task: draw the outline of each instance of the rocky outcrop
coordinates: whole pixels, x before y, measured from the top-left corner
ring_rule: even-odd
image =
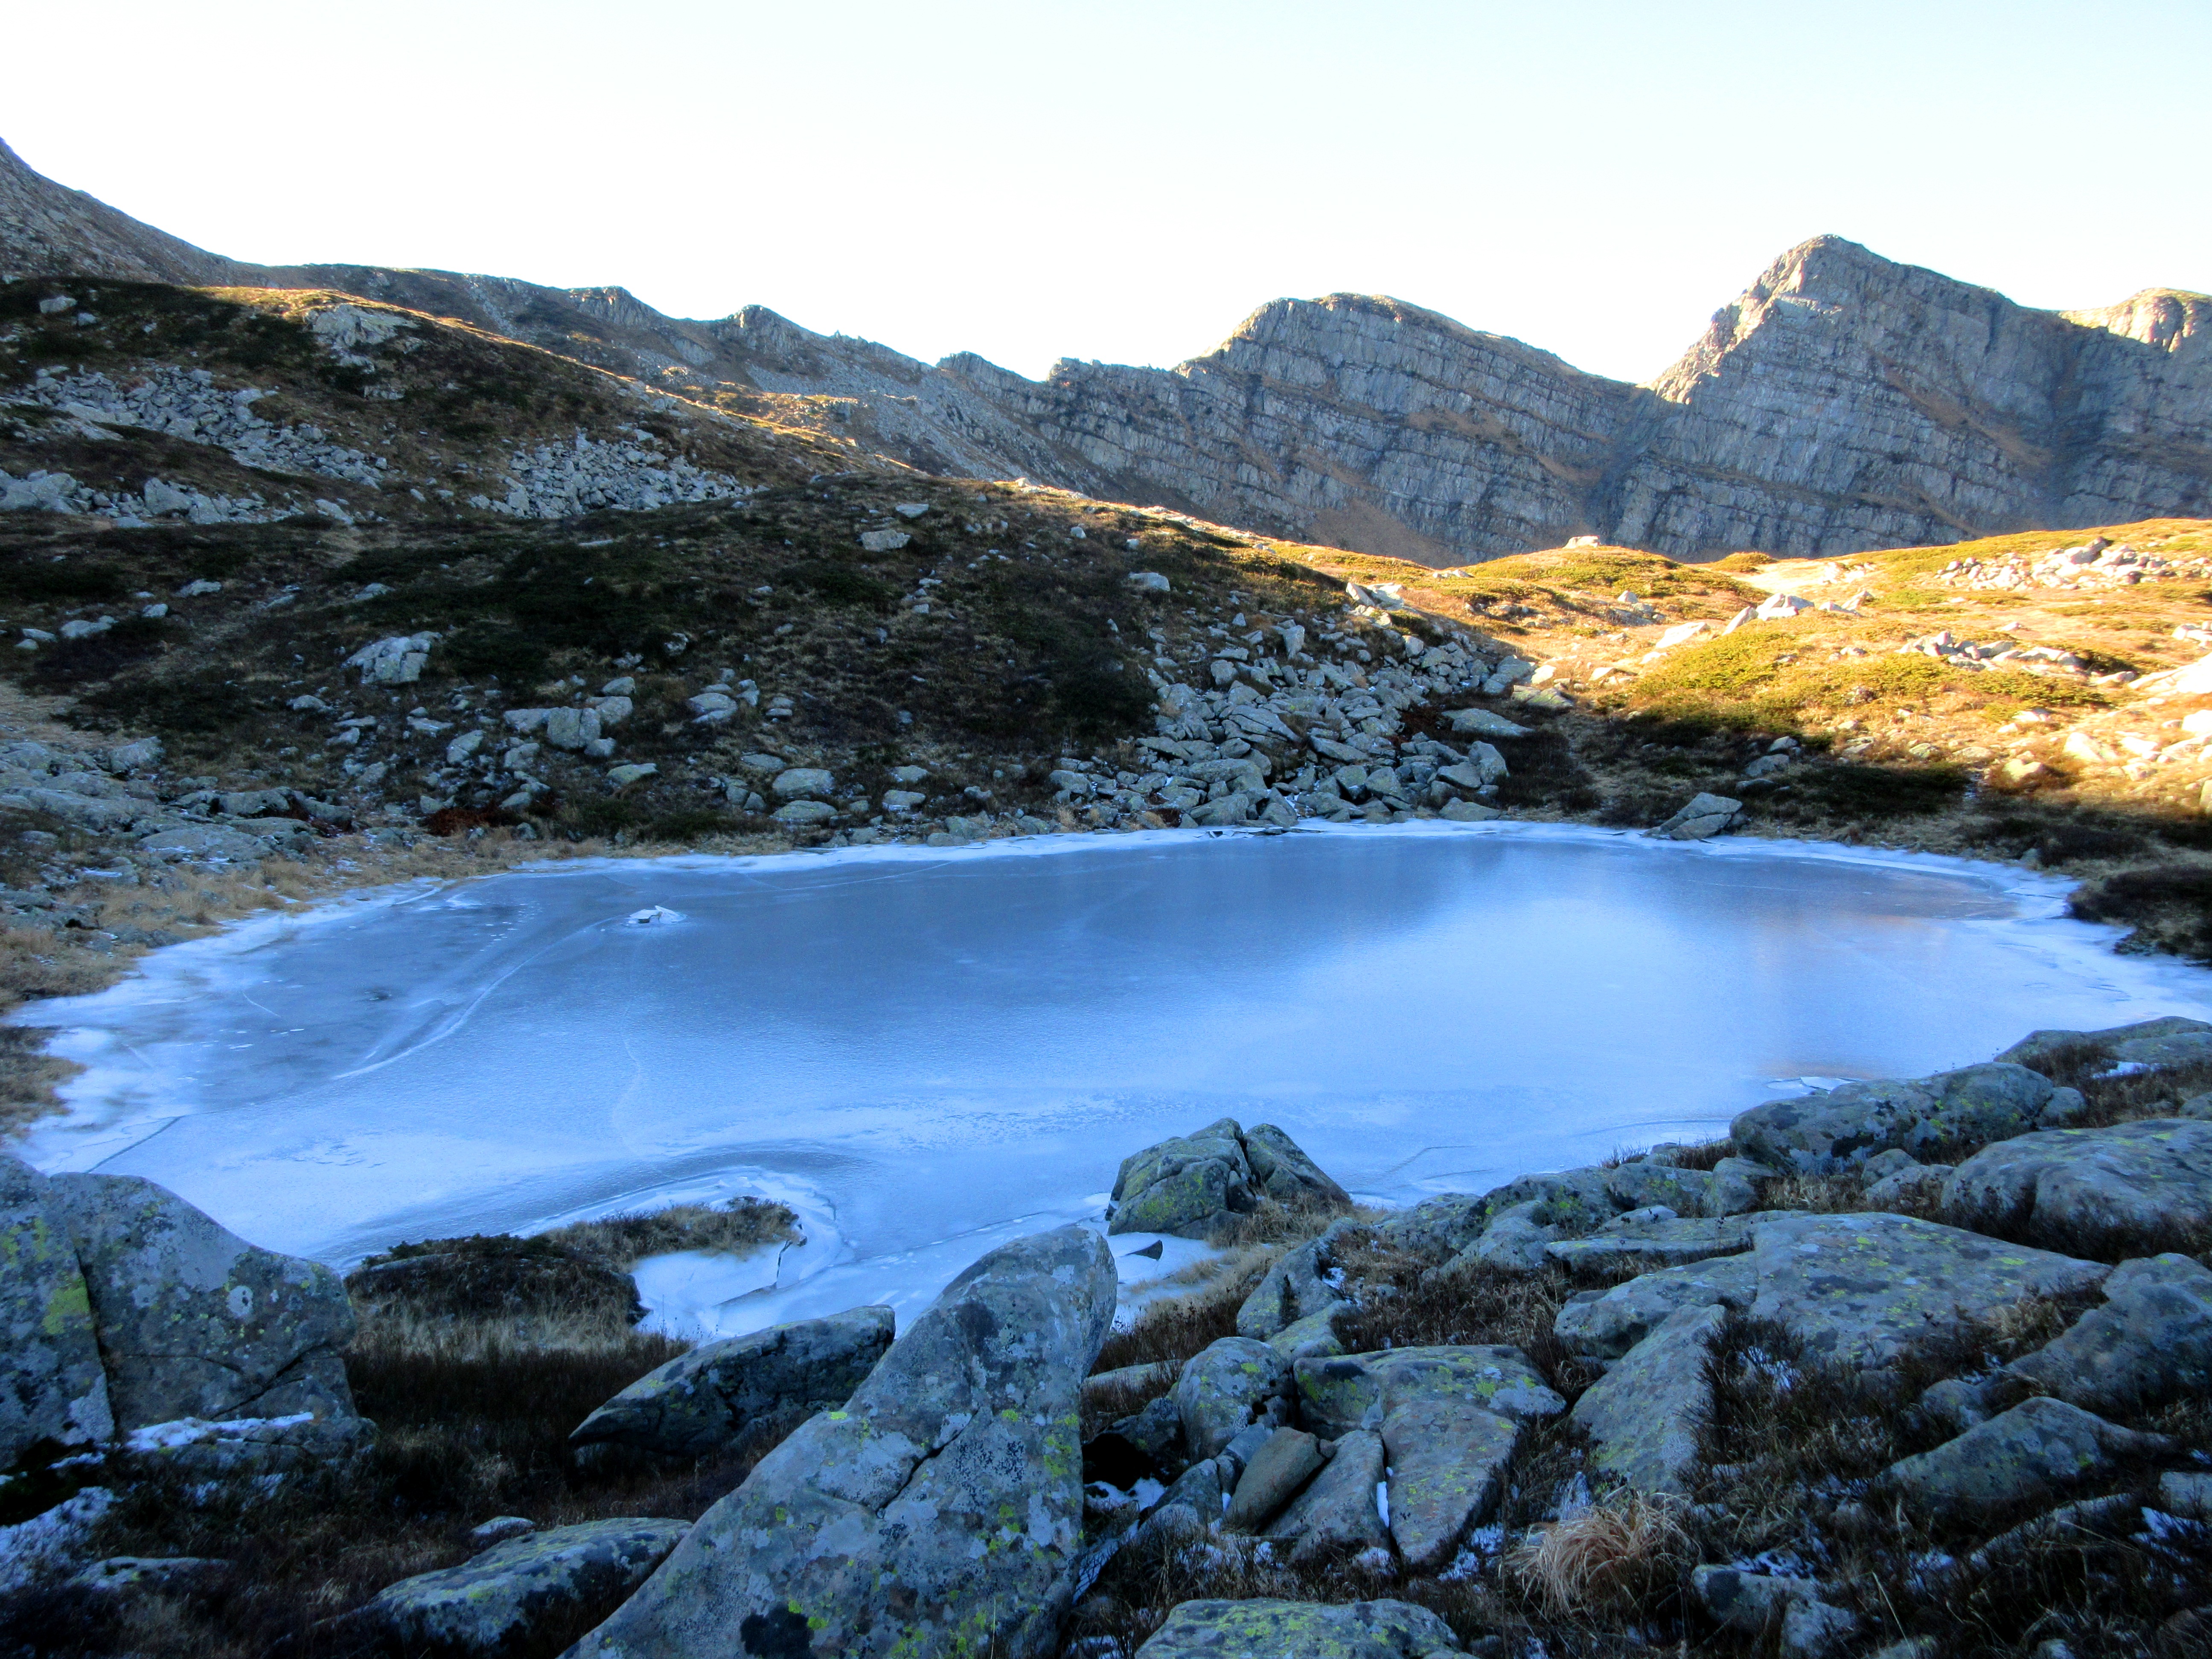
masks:
[[[658,1367],[597,1408],[568,1437],[574,1446],[617,1443],[668,1455],[700,1457],[738,1443],[755,1430],[797,1413],[811,1413],[842,1406],[893,1342],[894,1314],[888,1307],[861,1307],[823,1319],[799,1322],[701,1346]]]
[[[363,1607],[324,1627],[342,1650],[365,1641],[382,1650],[429,1651],[461,1659],[489,1659],[514,1650],[536,1630],[614,1609],[647,1578],[686,1535],[690,1523],[676,1520],[624,1517],[535,1531],[497,1544],[459,1565],[416,1576],[386,1588]]]
[[[1277,1126],[1260,1123],[1248,1132],[1234,1120],[1223,1118],[1188,1136],[1171,1138],[1124,1159],[1111,1192],[1109,1232],[1158,1232],[1204,1239],[1239,1215],[1251,1213],[1265,1202],[1298,1206],[1348,1206],[1350,1198]]]
[[[474,325],[692,394],[767,392],[830,399],[836,422],[866,447],[940,475],[1028,478],[1104,498],[1180,509],[1255,531],[1444,565],[1561,544],[1579,534],[1686,558],[1746,548],[1800,556],[1948,541],[2030,526],[2087,526],[2208,511],[2212,465],[2200,435],[2212,416],[2212,299],[2156,289],[2100,310],[2042,312],[1829,235],[1787,251],[1725,308],[1679,362],[1639,386],[1583,373],[1540,349],[1389,297],[1342,294],[1262,305],[1215,350],[1167,370],[1063,361],[1035,382],[966,353],[931,366],[866,340],[815,334],[757,306],[709,322],[665,317],[619,288],[559,289],[494,276],[347,265],[249,266],[195,249],[35,173],[0,146],[0,271],[333,289]]]
[[[1250,1600],[1186,1601],[1175,1608],[1158,1631],[1138,1650],[1138,1659],[1228,1659],[1244,1655],[1296,1655],[1300,1659],[1427,1659],[1428,1656],[1461,1652],[1461,1644],[1443,1619],[1425,1608],[1391,1600],[1332,1604]]]
[[[12,1468],[34,1451],[70,1451],[110,1437],[114,1427],[86,1288],[69,1235],[52,1213],[50,1184],[45,1176],[15,1158],[0,1155],[0,1471]]]
[[[2000,1141],[1968,1158],[1947,1178],[1942,1188],[1944,1212],[1964,1225],[2014,1231],[2101,1250],[2184,1248],[2212,1226],[2212,1122],[2175,1118],[2146,1120],[2102,1128],[2052,1130]]]
[[[1892,1149],[1916,1152],[1960,1142],[1978,1145],[2063,1123],[2081,1111],[2081,1097],[2076,1090],[2055,1088],[2047,1077],[2021,1064],[1991,1061],[1917,1079],[1851,1083],[1793,1099],[1769,1103],[1739,1115],[1730,1127],[1735,1143],[1751,1157],[1777,1167],[1820,1174],[1864,1162]]]
[[[318,1418],[350,1419],[356,1415],[340,1352],[354,1337],[355,1320],[343,1285],[327,1267],[252,1247],[166,1189],[140,1177],[72,1173],[51,1181],[51,1212],[67,1228],[84,1278],[117,1426],[126,1430],[184,1419],[271,1419],[307,1412]]]
[[[1018,1241],[987,1255],[959,1275],[885,1356],[843,1410],[816,1417],[767,1455],[741,1487],[708,1510],[648,1584],[574,1650],[582,1659],[670,1659],[708,1651],[796,1659],[800,1656],[951,1655],[992,1649],[1021,1659],[1050,1651],[1070,1595],[1083,1511],[1078,1428],[1080,1385],[1110,1326],[1116,1291],[1113,1259],[1097,1233],[1072,1226]]]

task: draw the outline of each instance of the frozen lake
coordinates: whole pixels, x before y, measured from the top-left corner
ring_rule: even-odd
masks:
[[[2063,884],[2004,866],[1747,841],[1680,846],[1588,829],[1426,823],[1277,835],[1058,836],[945,853],[901,848],[771,859],[597,861],[339,902],[155,953],[122,986],[28,1011],[86,1070],[27,1150],[40,1166],[140,1174],[165,1183],[254,1243],[344,1265],[399,1240],[538,1226],[682,1199],[765,1192],[801,1211],[810,1244],[738,1271],[678,1260],[647,1271],[648,1300],[725,1333],[878,1298],[915,1308],[981,1250],[1015,1233],[1097,1215],[1124,1154],[1223,1115],[1280,1123],[1356,1195],[1396,1204],[1672,1139],[1718,1135],[1733,1113],[1814,1079],[1915,1074],[1986,1058],[2035,1026],[2092,1026],[2212,1007],[2212,976],[2172,963],[2112,955],[2114,931],[2062,920]],[[625,918],[650,905],[682,919],[637,927]]]

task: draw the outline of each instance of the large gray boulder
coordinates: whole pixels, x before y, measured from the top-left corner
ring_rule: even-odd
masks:
[[[1449,1565],[1468,1528],[1489,1517],[1504,1492],[1524,1430],[1514,1419],[1458,1401],[1416,1397],[1401,1405],[1386,1417],[1380,1431],[1388,1461],[1389,1529],[1409,1570],[1426,1574]]]
[[[1130,1156],[1121,1164],[1110,1197],[1109,1233],[1156,1232],[1202,1239],[1267,1200],[1293,1206],[1345,1206],[1350,1198],[1280,1128],[1262,1123],[1246,1132],[1234,1119],[1223,1118],[1188,1136],[1171,1138]]]
[[[1317,1604],[1260,1599],[1243,1601],[1191,1601],[1177,1605],[1158,1631],[1138,1650],[1137,1659],[1419,1659],[1464,1650],[1443,1619],[1423,1607],[1390,1600],[1334,1604]]]
[[[1723,1306],[1678,1309],[1577,1400],[1571,1419],[1590,1437],[1592,1473],[1607,1480],[1651,1494],[1686,1495],[1697,1457],[1698,1430],[1711,1410],[1711,1389],[1707,1376],[1707,1354],[1728,1314]]]
[[[1714,1258],[1646,1273],[1606,1291],[1582,1292],[1562,1308],[1554,1321],[1554,1334],[1571,1347],[1607,1360],[1622,1357],[1680,1309],[1717,1305],[1747,1312],[1757,1297],[1757,1266],[1752,1255]]]
[[[1925,1512],[1943,1516],[1978,1516],[2061,1496],[2109,1475],[2122,1460],[2167,1455],[2176,1449],[2172,1440],[2127,1430],[2062,1401],[2038,1396],[1972,1427],[1942,1446],[1900,1461],[1887,1469],[1878,1484]]]
[[[1264,1341],[1242,1337],[1219,1339],[1184,1364],[1171,1394],[1182,1421],[1185,1449],[1193,1460],[1216,1455],[1239,1433],[1257,1423],[1279,1427],[1292,1420],[1292,1361]]]
[[[1943,1185],[1943,1212],[1963,1226],[2000,1228],[2103,1253],[2200,1249],[2212,1229],[2212,1122],[2169,1117],[2097,1128],[2050,1130],[1990,1146],[1960,1164]]]
[[[321,1264],[252,1247],[163,1188],[134,1176],[70,1173],[52,1179],[50,1203],[67,1229],[83,1273],[117,1426],[125,1430],[183,1419],[271,1418],[307,1412],[323,1419],[356,1416],[340,1352],[355,1335],[355,1318],[338,1277]]]
[[[328,1626],[331,1634],[402,1650],[489,1658],[510,1650],[550,1621],[564,1623],[615,1609],[647,1579],[690,1531],[690,1523],[678,1520],[618,1517],[538,1531],[497,1544],[461,1565],[410,1577],[386,1588],[366,1604]]]
[[[2049,1395],[2092,1412],[2129,1413],[2184,1398],[2212,1395],[2212,1271],[2189,1257],[2172,1254],[2122,1263],[2104,1283],[2106,1302],[2040,1350],[2013,1363],[2006,1370]]]
[[[702,1653],[781,1659],[887,1656],[922,1659],[988,1650],[1022,1659],[1049,1653],[1070,1597],[1082,1526],[1079,1389],[1111,1325],[1117,1285],[1111,1252],[1097,1233],[1070,1225],[996,1249],[961,1273],[886,1354],[843,1408],[815,1417],[767,1455],[742,1486],[714,1506],[642,1589],[573,1650],[581,1659],[688,1659]]]
[[[1521,1349],[1498,1344],[1415,1347],[1297,1361],[1294,1365],[1301,1419],[1309,1430],[1334,1437],[1361,1428],[1376,1430],[1401,1407],[1415,1400],[1460,1403],[1525,1423],[1558,1416],[1566,1407]]]
[[[1751,1313],[1786,1324],[1815,1358],[1859,1367],[1887,1367],[1912,1348],[1942,1340],[2033,1297],[2066,1295],[2096,1287],[2111,1270],[2100,1264],[2012,1244],[1953,1227],[1884,1212],[1799,1215],[1764,1222],[1753,1231],[1758,1290]]]
[[[114,1425],[84,1282],[65,1226],[54,1218],[47,1178],[18,1159],[0,1154],[0,1471],[13,1468],[28,1455],[81,1449],[111,1437]]]
[[[1885,1150],[1901,1149],[1916,1155],[1957,1143],[1978,1144],[2026,1133],[2078,1114],[2082,1102],[2077,1091],[2056,1090],[2047,1077],[2018,1064],[1989,1062],[1917,1079],[1853,1083],[1797,1098],[1765,1103],[1737,1115],[1730,1127],[1737,1147],[1763,1164],[1802,1172],[1825,1173],[1861,1164]]]
[[[2039,1030],[1997,1056],[1997,1060],[2027,1065],[2047,1063],[2071,1052],[2087,1054],[2106,1066],[2160,1066],[2197,1063],[2212,1058],[2212,1024],[2179,1017],[2165,1017],[2117,1027],[2092,1030]]]
[[[842,1406],[892,1344],[895,1316],[889,1307],[870,1306],[702,1345],[653,1370],[592,1413],[569,1437],[572,1444],[618,1443],[665,1455],[697,1457],[737,1443],[750,1431],[795,1412],[811,1413]]]
[[[1237,1323],[1238,1335],[1266,1341],[1301,1321],[1334,1313],[1349,1304],[1329,1282],[1327,1275],[1336,1267],[1335,1249],[1354,1224],[1348,1220],[1334,1223],[1323,1234],[1285,1252],[1271,1267],[1239,1310]]]

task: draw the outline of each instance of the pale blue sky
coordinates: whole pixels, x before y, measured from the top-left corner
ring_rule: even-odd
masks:
[[[219,9],[91,1],[15,13],[1,133],[33,166],[190,240],[237,258],[444,266],[568,284],[618,283],[667,312],[713,317],[750,301],[931,359],[966,348],[1033,375],[1059,356],[1164,364],[1207,349],[1267,299],[1343,289],[1389,293],[1628,380],[1656,374],[1776,253],[1824,231],[2049,307],[2106,304],[2152,284],[2212,289],[2212,219],[2204,160],[2212,135],[2212,2],[2103,0],[2101,4],[1554,0],[1550,3],[878,4],[386,3],[344,9],[239,0]]]

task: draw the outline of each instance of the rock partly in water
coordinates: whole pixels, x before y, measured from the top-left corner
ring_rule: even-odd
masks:
[[[752,1429],[785,1419],[793,1412],[809,1413],[842,1406],[893,1342],[894,1314],[889,1307],[870,1306],[702,1345],[655,1369],[596,1409],[569,1437],[572,1444],[618,1443],[669,1455],[699,1457],[735,1445]]]
[[[710,1509],[650,1583],[574,1650],[580,1659],[682,1659],[707,1651],[821,1659],[927,1659],[993,1650],[1013,1659],[1041,1659],[1055,1644],[1081,1542],[1080,1385],[1111,1326],[1117,1283],[1111,1252],[1096,1232],[1070,1225],[994,1249],[963,1272],[892,1346],[844,1408],[813,1418],[765,1457],[742,1486]]]
[[[2106,1266],[2004,1243],[1975,1233],[1893,1213],[1804,1214],[1765,1222],[1753,1231],[1753,1255],[1758,1287],[1753,1316],[1779,1321],[1805,1343],[1811,1357],[1840,1364],[1883,1368],[1920,1345],[1940,1340],[2032,1297],[2065,1295],[2096,1287],[2110,1271]]]
[[[1593,1474],[1646,1493],[1685,1495],[1697,1460],[1698,1429],[1711,1410],[1711,1389],[1706,1375],[1709,1349],[1727,1316],[1726,1308],[1714,1305],[1679,1310],[1670,1315],[1577,1401],[1571,1419],[1590,1437]]]
[[[329,1419],[356,1416],[340,1352],[355,1335],[355,1317],[337,1276],[321,1264],[253,1248],[163,1188],[135,1176],[74,1174],[52,1178],[52,1211],[65,1223],[84,1276],[117,1425],[125,1430],[183,1419],[277,1418],[302,1412]]]
[[[1992,1228],[2103,1254],[2203,1249],[2212,1234],[2212,1122],[2170,1118],[2128,1122],[2107,1127],[2054,1130],[2024,1135],[1985,1148],[1960,1164],[1943,1185],[1944,1213],[1962,1226]]]
[[[2077,1113],[2082,1104],[2078,1091],[2055,1089],[2048,1078],[2015,1063],[1988,1063],[1917,1079],[1853,1083],[1796,1098],[1768,1103],[1738,1115],[1730,1127],[1735,1143],[1752,1158],[1780,1169],[1823,1174],[1860,1164],[1893,1148],[1916,1154],[1962,1142],[1975,1145],[2024,1134]]]
[[[1972,1516],[2059,1497],[2111,1474],[2123,1459],[2165,1455],[2176,1449],[2170,1438],[2127,1430],[2062,1401],[2038,1396],[1973,1426],[1948,1443],[1890,1466],[1880,1485],[1928,1514]]]
[[[1681,841],[1705,840],[1733,829],[1741,817],[1742,801],[1709,793],[1700,793],[1649,832],[1653,837]]]
[[[1303,1603],[1276,1600],[1187,1601],[1175,1607],[1159,1630],[1138,1650],[1137,1659],[1427,1659],[1428,1656],[1463,1651],[1450,1627],[1437,1613],[1409,1603],[1387,1600],[1334,1604]]]
[[[1124,1159],[1112,1192],[1109,1233],[1157,1232],[1203,1239],[1267,1200],[1292,1206],[1345,1207],[1350,1198],[1277,1127],[1262,1123],[1246,1132],[1235,1120],[1224,1118],[1186,1137],[1173,1137]]]
[[[86,1287],[66,1226],[54,1215],[47,1178],[15,1158],[0,1155],[0,1471],[12,1468],[27,1457],[77,1450],[110,1437],[114,1427]]]
[[[690,1529],[685,1521],[618,1517],[532,1532],[495,1545],[462,1565],[410,1577],[387,1587],[362,1607],[325,1627],[331,1635],[415,1651],[488,1658],[511,1651],[538,1629],[614,1611],[648,1577]]]

